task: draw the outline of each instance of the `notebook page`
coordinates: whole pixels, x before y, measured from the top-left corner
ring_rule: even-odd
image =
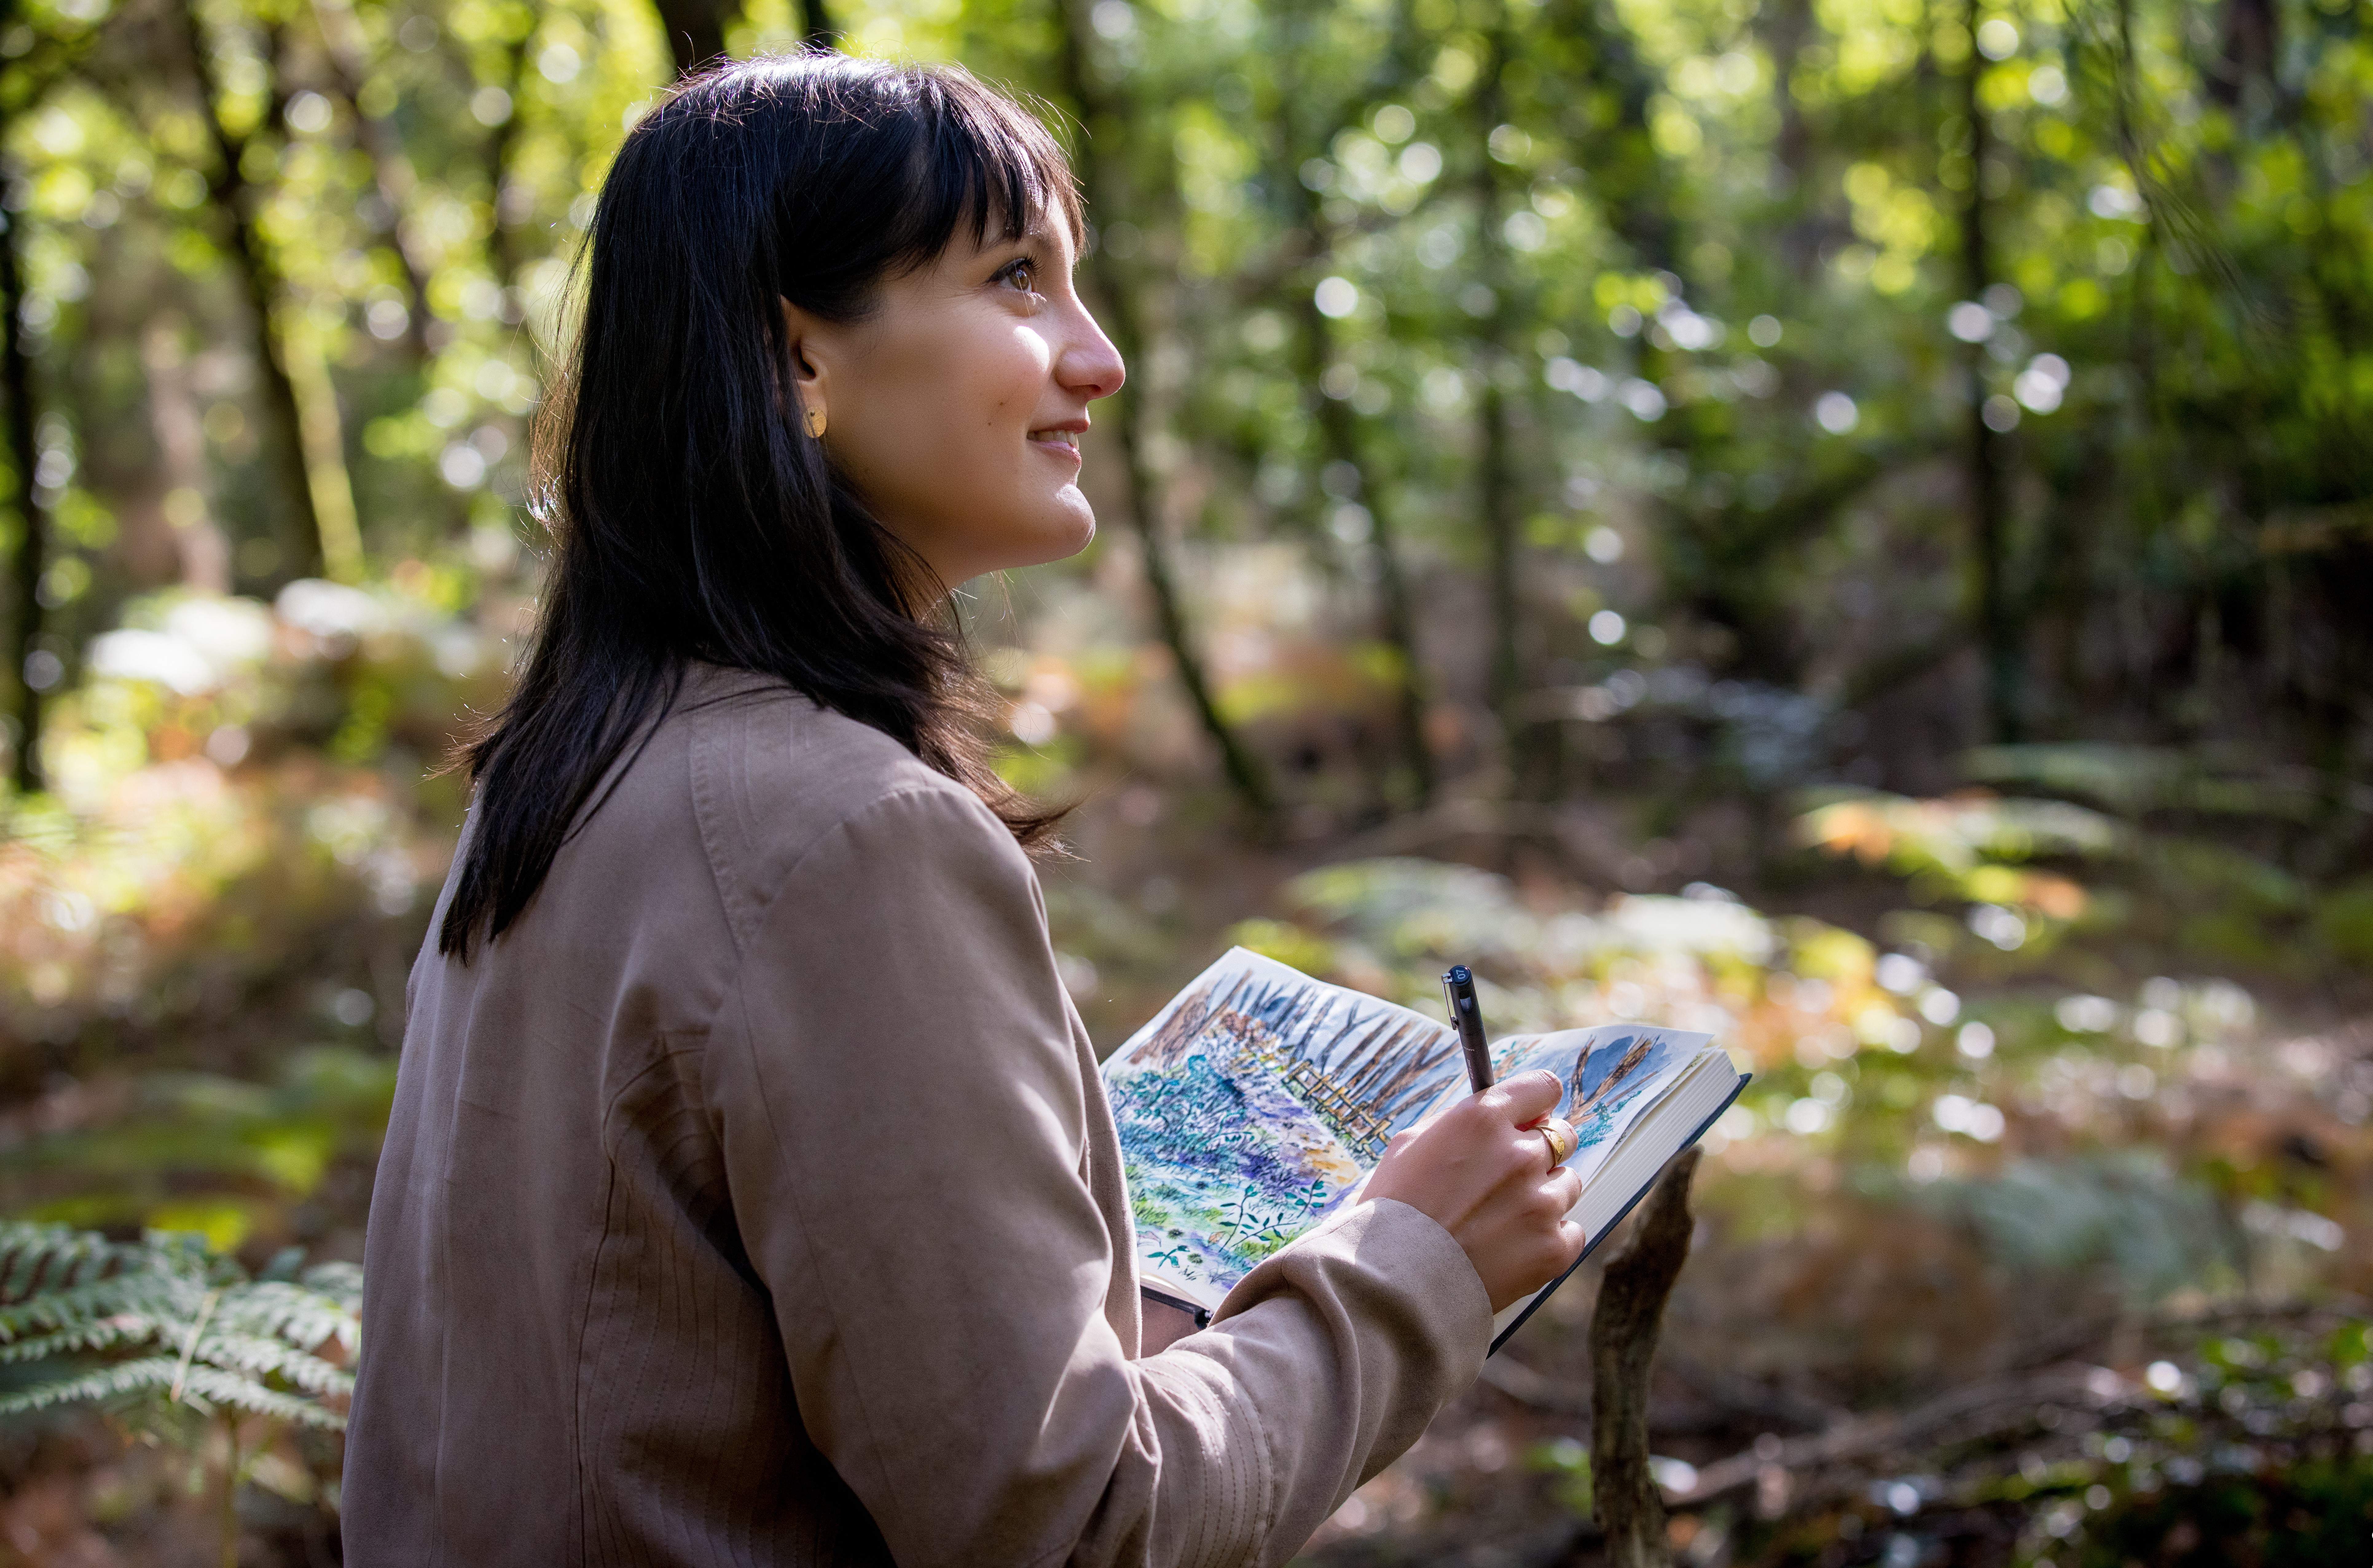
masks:
[[[1210,1308],[1239,1278],[1356,1195],[1391,1137],[1469,1093],[1456,1035],[1444,1024],[1378,999],[1325,984],[1244,949],[1225,954],[1108,1059],[1102,1072],[1118,1127],[1134,1213],[1141,1273],[1151,1289]],[[1504,1040],[1494,1051],[1502,1075],[1538,1066],[1557,1072],[1567,1087],[1560,1108],[1582,1135],[1576,1164],[1595,1164],[1621,1127],[1660,1093],[1703,1036],[1637,1024]]]
[[[1222,955],[1106,1061],[1102,1072],[1120,1135],[1143,1277],[1156,1290],[1210,1308],[1257,1263],[1313,1226],[1354,1193],[1394,1134],[1414,1124],[1446,1085],[1465,1082],[1456,1036],[1446,1025],[1394,1004],[1314,979],[1240,947]]]

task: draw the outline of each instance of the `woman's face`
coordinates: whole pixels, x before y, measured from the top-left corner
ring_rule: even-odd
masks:
[[[1077,485],[1089,404],[1117,391],[1125,379],[1121,357],[1074,292],[1071,275],[1076,258],[1069,226],[1044,213],[1022,239],[977,246],[962,231],[934,263],[882,284],[874,310],[860,322],[829,322],[784,302],[801,419],[821,409],[827,453],[880,519],[951,587],[985,573],[1066,557],[1084,547],[1094,532],[1094,513]]]

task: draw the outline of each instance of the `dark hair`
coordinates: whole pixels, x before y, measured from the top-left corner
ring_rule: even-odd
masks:
[[[535,510],[557,541],[535,639],[515,694],[459,756],[475,783],[474,820],[438,947],[466,961],[476,930],[496,939],[524,909],[605,776],[672,710],[692,660],[775,675],[822,705],[879,729],[979,796],[1027,848],[1046,843],[1058,815],[1033,809],[999,780],[984,756],[981,688],[929,569],[882,525],[799,425],[778,296],[826,320],[861,319],[883,279],[932,263],[963,228],[976,243],[1016,239],[1046,210],[1083,227],[1075,186],[1063,153],[1030,113],[956,67],[883,64],[819,52],[727,64],[686,82],[634,126],[605,181],[579,268],[585,282],[576,345],[539,424]]]

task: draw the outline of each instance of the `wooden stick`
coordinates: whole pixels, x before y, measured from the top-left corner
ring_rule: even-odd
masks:
[[[1592,1483],[1597,1519],[1606,1536],[1605,1561],[1612,1568],[1667,1568],[1672,1561],[1660,1491],[1650,1470],[1646,1419],[1649,1379],[1664,1307],[1688,1256],[1694,1223],[1688,1195],[1701,1151],[1692,1148],[1672,1162],[1640,1211],[1631,1237],[1606,1267],[1589,1335],[1594,1367]]]

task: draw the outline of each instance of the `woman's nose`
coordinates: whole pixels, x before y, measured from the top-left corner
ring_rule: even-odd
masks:
[[[1057,364],[1057,378],[1061,384],[1092,401],[1105,398],[1119,391],[1126,379],[1126,367],[1117,349],[1083,305],[1078,308],[1076,332]]]

